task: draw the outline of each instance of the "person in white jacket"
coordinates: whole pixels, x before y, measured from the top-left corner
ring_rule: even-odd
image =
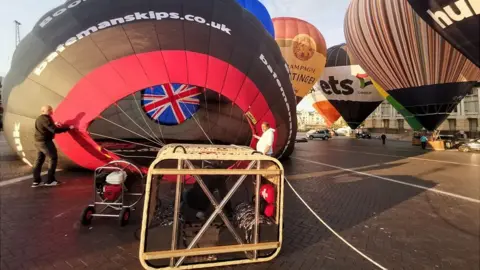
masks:
[[[255,135],[253,136],[259,140],[257,143],[256,150],[263,153],[265,155],[269,155],[270,157],[273,153],[273,148],[274,134],[275,130],[270,127],[269,123],[265,122],[263,123],[262,124],[262,128],[263,132],[262,136],[259,136]]]

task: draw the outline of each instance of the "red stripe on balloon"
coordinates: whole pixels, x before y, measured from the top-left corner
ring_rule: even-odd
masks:
[[[92,71],[78,82],[70,91],[64,100],[60,103],[55,111],[54,116],[56,121],[71,123],[78,127],[78,130],[70,133],[60,134],[56,137],[56,143],[61,150],[70,160],[83,167],[93,170],[111,160],[119,158],[111,153],[102,152],[100,147],[90,136],[87,131],[89,124],[93,121],[106,109],[112,104],[127,96],[145,88],[167,83],[180,83],[200,86],[229,96],[245,112],[249,111],[257,120],[266,119],[272,126],[276,126],[275,120],[264,97],[254,83],[240,71],[222,60],[206,55],[192,52],[180,51],[157,51],[124,57],[110,62]],[[261,134],[261,120],[253,126],[257,134]],[[250,146],[254,146],[254,139]],[[256,97],[253,101],[252,97]]]

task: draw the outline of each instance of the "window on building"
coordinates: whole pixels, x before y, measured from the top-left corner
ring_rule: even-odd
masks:
[[[448,119],[449,131],[455,131],[456,129],[456,119]]]
[[[389,103],[382,103],[381,106],[381,115],[385,117],[389,117],[390,115],[390,110],[391,112],[390,105]]]
[[[480,110],[479,105],[478,98],[479,100],[478,90],[476,89],[472,89],[469,93],[464,99],[464,106],[465,114],[478,114]]]
[[[383,128],[387,128],[388,130],[389,126],[389,122],[391,122],[387,119],[383,119],[382,121],[383,125]]]
[[[459,109],[458,109],[460,105],[459,103],[457,106],[455,106],[451,114],[454,115],[458,114]]]
[[[476,119],[468,119],[469,123],[469,130],[472,132],[477,132],[478,130],[478,120]]]
[[[404,120],[402,119],[398,119],[400,120],[397,120],[398,125],[398,129],[400,130],[404,130]]]

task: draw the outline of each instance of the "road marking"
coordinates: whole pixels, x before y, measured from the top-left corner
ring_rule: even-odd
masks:
[[[323,176],[327,174],[329,174],[329,172],[321,171],[317,172],[314,172],[301,174],[289,175],[288,176],[289,178],[293,180],[302,180],[310,178]]]
[[[293,187],[286,177],[285,178],[285,179],[288,185],[296,195],[306,207],[325,227],[338,238],[348,246],[364,258],[379,268],[383,270],[384,270],[388,269],[384,267],[363,253],[347,241],[330,227],[325,221],[321,219],[318,215],[305,201],[297,192]]]
[[[0,187],[1,187],[17,183],[23,181],[28,180],[33,178],[33,175],[28,175],[26,176],[15,178],[0,182]],[[42,176],[46,175],[48,172],[44,171],[46,172],[42,172],[41,175]],[[63,170],[61,169],[59,169],[55,171],[58,172]]]
[[[291,157],[292,159],[296,159],[315,164],[322,165],[328,167],[334,168],[354,173],[371,177],[400,184],[417,188],[436,193],[456,198],[471,202],[478,203],[480,203],[480,200],[460,195],[440,190],[419,185],[409,183],[393,179],[372,174],[361,172],[351,169],[345,168],[324,163],[309,160],[295,157]]]
[[[62,217],[63,216],[69,212],[77,208],[79,208],[83,205],[85,204],[81,204],[79,205],[75,205],[69,208],[53,217],[53,219]]]
[[[382,154],[367,152],[357,151],[345,150],[333,149],[329,149],[329,151],[335,151],[346,152],[359,153],[373,155],[381,156],[394,157],[398,157],[408,159],[420,160],[425,161],[433,162],[450,164],[466,166],[480,167],[480,165],[476,164],[462,163],[447,161],[429,159],[413,157],[403,156],[396,155]]]

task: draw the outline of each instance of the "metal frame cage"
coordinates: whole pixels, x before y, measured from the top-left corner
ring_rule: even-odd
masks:
[[[156,158],[150,166],[147,177],[144,209],[140,237],[139,259],[144,269],[192,269],[264,262],[274,259],[280,251],[282,243],[283,227],[284,173],[283,165],[276,159],[255,151],[248,147],[232,145],[228,146],[222,145],[170,144],[163,147],[158,153]],[[153,178],[166,175],[176,176],[173,222],[170,250],[146,251],[147,247],[146,242],[147,232],[151,216],[152,200],[151,202],[152,191],[156,182]],[[204,223],[186,249],[178,249],[179,219],[182,184],[186,175],[190,175],[194,177],[213,206],[214,210]],[[248,176],[254,176],[255,216],[253,230],[253,243],[245,243],[239,235],[223,211],[224,206]],[[274,224],[278,230],[275,241],[259,242],[259,234],[260,182],[262,177],[272,183],[276,191],[274,219]],[[218,215],[235,239],[238,244],[204,247],[194,247]],[[200,175],[214,175],[235,176],[239,177],[222,200],[218,202],[203,181]],[[212,261],[190,264],[182,264],[186,257],[201,256],[216,254],[239,253],[245,253],[245,258],[212,262]],[[196,168],[192,162],[202,162],[207,161],[225,161],[242,163],[242,168]],[[167,160],[176,160],[177,168],[157,168],[158,163]],[[170,260],[168,266],[164,267],[153,266],[149,261],[160,259]],[[264,257],[259,256],[259,252],[268,250],[273,251]],[[166,238],[171,238],[167,234]]]

